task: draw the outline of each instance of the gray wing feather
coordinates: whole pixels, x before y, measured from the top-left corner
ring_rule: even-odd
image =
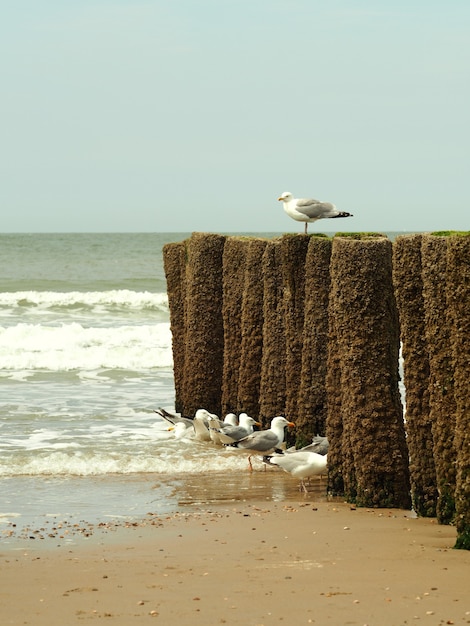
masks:
[[[269,431],[258,431],[238,441],[237,447],[249,450],[252,450],[260,452],[264,452],[270,450],[278,445],[279,440],[277,436],[274,432],[267,430]]]
[[[241,426],[230,426],[228,425],[216,430],[222,437],[222,441],[225,442],[224,437],[233,441],[238,441],[246,437],[247,437],[248,433],[247,429]]]
[[[334,204],[327,202],[322,202],[318,200],[312,199],[301,199],[297,201],[296,207],[299,212],[305,215],[310,218],[320,218],[324,217],[333,216],[338,212]]]
[[[186,427],[193,426],[194,424],[192,419],[178,416],[167,411],[165,409],[159,408],[158,410],[154,410],[154,412],[170,423],[174,425],[178,423],[183,423]]]

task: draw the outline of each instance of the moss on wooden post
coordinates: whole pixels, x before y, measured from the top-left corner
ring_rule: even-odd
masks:
[[[280,239],[268,241],[262,259],[263,282],[264,286],[263,313],[264,320],[263,331],[263,347],[260,389],[260,420],[264,426],[275,416],[284,414],[286,403],[286,350],[283,285],[282,274],[282,255]]]
[[[164,269],[166,278],[170,317],[170,325],[172,336],[173,367],[174,375],[175,399],[175,408],[177,412],[182,412],[184,408],[183,400],[184,368],[186,345],[185,303],[186,297],[186,242],[168,243],[163,248]]]
[[[245,278],[242,301],[241,336],[241,360],[242,366],[239,371],[238,388],[238,398],[237,407],[240,412],[244,412],[257,419],[260,413],[259,396],[260,392],[261,370],[263,347],[263,305],[264,291],[262,265],[262,257],[268,241],[264,239],[253,238],[249,239],[245,265]]]
[[[222,415],[232,412],[237,412],[239,375],[241,359],[241,352],[242,334],[241,330],[242,318],[242,303],[245,278],[245,262],[249,240],[237,237],[228,237],[225,242],[223,254],[223,311],[224,345],[222,388]]]
[[[223,366],[224,339],[222,309],[223,298],[222,277],[222,257],[226,237],[216,234],[194,233],[188,241],[187,250],[188,258],[186,278],[186,346],[184,370],[184,414],[193,415],[197,409],[202,408],[220,415]]]
[[[427,345],[425,335],[425,321],[421,259],[422,234],[397,237],[393,245],[393,274],[395,291],[400,320],[402,351],[404,362],[404,382],[406,390],[406,421],[407,439],[410,458],[410,475],[413,506],[418,515],[425,517],[435,517],[438,497],[436,473],[433,452],[433,440],[429,401],[429,363]]]
[[[447,254],[447,299],[450,315],[452,348],[454,368],[454,394],[456,406],[455,433],[455,445],[457,453],[456,462],[456,487],[455,496],[456,514],[455,519],[457,534],[456,548],[470,550],[470,392],[469,375],[470,353],[470,233],[456,234],[449,238]]]
[[[328,336],[328,306],[330,283],[329,269],[332,241],[328,238],[311,235],[305,261],[305,293],[302,358],[296,424],[297,447],[309,444],[313,435],[326,435],[327,402],[326,385]]]
[[[425,316],[425,330],[430,372],[428,392],[429,392],[430,419],[432,426],[434,459],[438,492],[437,517],[440,523],[449,524],[453,521],[455,514],[455,464],[456,452],[454,444],[455,418],[454,377],[450,322],[448,315],[446,288],[447,260],[447,250],[448,238],[443,236],[423,235],[421,256],[423,284],[423,293]]]
[[[357,236],[353,237],[334,237],[330,267],[331,281],[331,295],[329,313],[332,319],[337,347],[337,357],[341,373],[341,408],[343,424],[342,448],[350,455],[343,460],[343,475],[346,497],[361,506],[368,506],[409,508],[411,504],[408,465],[408,458],[398,380],[399,326],[392,281],[392,250],[390,241],[383,236]],[[329,388],[328,397],[339,390]]]

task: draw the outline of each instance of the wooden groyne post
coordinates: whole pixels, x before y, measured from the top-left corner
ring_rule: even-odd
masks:
[[[436,517],[438,494],[433,445],[432,421],[430,412],[429,389],[430,368],[428,346],[426,339],[425,306],[423,292],[423,277],[421,257],[422,234],[399,236],[393,245],[393,275],[396,295],[400,316],[402,351],[404,359],[404,383],[406,390],[406,425],[410,464],[411,489],[413,505],[419,515],[427,517]]]
[[[457,548],[470,549],[470,393],[469,389],[470,343],[470,233],[465,236],[454,236],[449,238],[447,257],[447,298],[449,309],[452,343],[452,349],[454,368],[454,393],[456,409],[455,420],[456,477],[455,503],[456,513],[455,521],[457,530]]]
[[[340,412],[342,433],[327,429],[332,448],[329,464],[333,473],[341,473],[347,498],[363,506],[392,506],[406,508],[410,507],[408,458],[398,380],[399,325],[392,283],[392,244],[383,236],[334,237],[330,267],[331,283],[329,309],[330,326],[332,330],[329,369],[337,369],[337,376],[328,379],[327,394],[332,399],[331,410]],[[332,420],[336,427],[340,417],[334,413]]]
[[[195,232],[186,242],[165,245],[164,254],[173,341],[176,409],[190,415],[203,406],[212,412],[245,411],[265,424],[277,414],[285,414],[296,423],[296,445],[306,445],[314,434],[327,434],[330,440],[328,489],[360,505],[409,507],[411,500],[418,515],[437,517],[440,523],[455,523],[458,530],[458,547],[470,548],[470,454],[469,393],[470,237],[468,233],[427,234],[398,237],[393,244],[384,236],[375,234],[346,234],[333,237],[286,235],[272,239],[229,237]],[[406,421],[400,403],[398,366],[400,341],[403,352],[406,395]]]

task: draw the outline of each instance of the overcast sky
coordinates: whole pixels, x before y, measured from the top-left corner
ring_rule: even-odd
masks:
[[[427,231],[447,229],[470,230],[470,2],[466,0],[323,0],[0,0],[1,147],[0,152],[0,232],[213,231],[301,232],[304,226],[287,218],[277,197],[283,192],[334,202],[340,210],[352,212],[355,218],[317,222],[308,231]]]

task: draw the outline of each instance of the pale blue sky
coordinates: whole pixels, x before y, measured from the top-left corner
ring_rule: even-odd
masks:
[[[470,2],[466,0],[428,1],[332,0],[0,0],[1,149],[0,154],[0,232],[111,231],[254,231],[301,232],[304,226],[287,218],[277,197],[284,191],[334,202],[339,209],[354,213],[354,219],[317,222],[308,231],[427,231],[439,229],[470,230]]]

